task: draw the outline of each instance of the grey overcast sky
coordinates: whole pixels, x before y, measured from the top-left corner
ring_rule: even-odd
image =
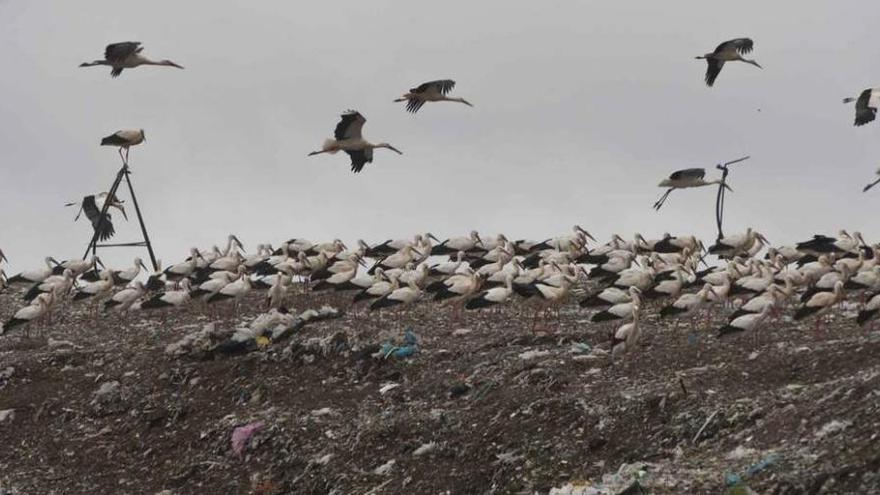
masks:
[[[878,240],[878,195],[860,192],[879,164],[880,124],[853,128],[853,109],[840,101],[880,82],[880,2],[810,0],[715,2],[700,0],[665,2],[362,1],[312,2],[270,1],[54,1],[0,0],[0,243],[16,271],[38,265],[45,256],[80,257],[92,231],[64,202],[107,189],[120,165],[114,149],[97,146],[101,137],[121,128],[145,128],[148,142],[131,150],[133,181],[160,259],[179,261],[190,246],[209,247],[234,231],[251,250],[258,243],[295,237],[373,241],[430,231],[441,237],[474,230],[535,239],[567,231],[577,222],[601,238],[640,231],[650,238],[666,231],[714,237],[713,189],[675,192],[659,214],[650,208],[662,191],[656,183],[676,168],[705,166],[750,153],[753,157],[732,174],[726,231],[757,227],[775,244],[842,228],[861,229],[868,239]],[[354,107],[366,116],[365,138],[394,143],[405,155],[380,150],[362,174],[351,174],[345,155],[305,157],[330,135],[340,111]],[[141,40],[149,57],[174,59],[187,70],[151,66],[127,71],[113,80],[105,67],[78,69],[79,62],[100,58],[107,42]],[[702,83],[706,64],[693,57],[711,50],[722,40],[751,36],[763,70],[744,64],[728,64],[711,90]],[[436,78],[456,79],[455,93],[476,105],[428,104],[415,117],[391,101],[411,86]],[[115,216],[118,241],[137,240],[138,227]],[[142,250],[105,250],[104,260],[120,266]]]

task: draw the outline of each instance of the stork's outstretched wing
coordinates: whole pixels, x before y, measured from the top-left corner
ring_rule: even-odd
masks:
[[[743,55],[750,53],[753,49],[753,41],[749,38],[737,38],[722,43],[715,49],[715,53],[719,53],[728,50],[734,50]]]
[[[854,125],[859,126],[863,125],[875,120],[877,110],[876,106],[871,108],[872,89],[865,89],[860,95],[857,100],[855,105],[856,113]]]
[[[707,65],[707,71],[705,77],[705,82],[709,87],[713,86],[715,80],[720,73],[722,68],[724,64],[723,60],[708,58],[706,59]]]
[[[353,110],[349,110],[341,115],[341,120],[337,125],[334,134],[336,140],[355,139],[360,139],[362,136],[361,131],[366,119],[358,112]]]
[[[97,205],[94,194],[83,198],[82,208],[94,228],[98,233],[98,240],[105,241],[109,239],[115,234],[115,230],[112,224],[110,214],[106,213],[102,222],[101,210]]]
[[[438,80],[426,82],[410,90],[410,93],[418,94],[430,91],[435,91],[443,95],[445,95],[453,89],[455,85],[455,81],[446,79],[448,80]]]
[[[131,55],[139,52],[143,49],[140,42],[127,41],[129,42],[120,42],[107,45],[105,49],[105,59],[107,62],[114,63],[121,62]]]
[[[691,168],[687,169],[684,169],[673,172],[668,178],[672,180],[693,179],[703,179],[706,173],[704,168]]]
[[[354,151],[345,151],[351,157],[351,168],[352,172],[357,173],[361,171],[366,163],[371,163],[373,159],[373,150],[368,148],[367,149]]]

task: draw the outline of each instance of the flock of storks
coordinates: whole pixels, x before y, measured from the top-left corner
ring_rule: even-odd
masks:
[[[813,317],[818,328],[823,315],[840,306],[853,313],[859,326],[873,320],[880,311],[880,244],[867,244],[859,232],[841,231],[837,237],[818,236],[793,246],[769,247],[764,235],[754,230],[722,238],[706,250],[696,237],[665,235],[652,241],[637,233],[630,242],[617,235],[599,245],[587,231],[576,225],[571,234],[535,241],[510,239],[502,234],[487,239],[475,232],[439,242],[431,233],[369,245],[362,240],[351,250],[339,239],[318,244],[302,239],[290,239],[274,249],[269,245],[259,245],[254,253],[246,253],[237,237],[229,235],[225,248],[192,249],[188,258],[157,273],[148,273],[146,282],[137,279],[147,270],[139,258],[128,269],[105,269],[97,258],[59,262],[48,257],[44,267],[5,278],[0,268],[0,290],[18,287],[27,305],[6,322],[1,333],[49,318],[52,311],[63,313],[78,304],[93,301],[94,309],[119,315],[226,301],[234,314],[241,299],[256,291],[263,291],[267,313],[260,321],[286,315],[288,305],[307,290],[327,293],[327,301],[342,304],[345,299],[353,313],[361,306],[372,312],[429,301],[451,306],[458,318],[466,311],[506,305],[514,311],[532,311],[532,330],[538,322],[575,299],[593,323],[614,322],[623,324],[613,334],[613,353],[618,354],[632,348],[640,337],[642,316],[649,308],[661,318],[709,318],[710,312],[724,312],[728,322],[718,329],[718,336],[753,330],[792,307],[795,321]],[[703,259],[710,253],[728,261],[720,266],[706,267]]]
[[[511,241],[503,234],[484,240],[477,232],[440,242],[431,233],[372,245],[359,241],[357,249],[348,249],[340,239],[318,245],[299,238],[285,242],[277,249],[261,244],[255,253],[246,254],[238,238],[230,235],[225,249],[192,250],[187,259],[138,281],[143,271],[148,271],[140,259],[122,271],[102,267],[98,258],[60,262],[47,257],[44,267],[7,278],[0,265],[0,292],[16,286],[28,286],[21,296],[27,303],[4,326],[0,334],[18,326],[32,325],[82,300],[100,301],[105,311],[120,313],[240,299],[254,290],[265,290],[269,311],[283,314],[295,287],[351,295],[351,306],[367,303],[370,310],[409,305],[428,299],[438,302],[448,301],[461,310],[474,310],[504,304],[520,305],[534,309],[533,328],[542,309],[557,308],[579,293],[579,306],[593,311],[591,322],[619,321],[624,324],[614,332],[614,353],[623,352],[639,339],[641,314],[653,303],[660,317],[696,316],[700,310],[730,310],[729,321],[719,329],[719,335],[754,329],[769,318],[778,318],[784,307],[795,306],[794,319],[824,314],[856,292],[862,302],[856,321],[863,325],[880,311],[880,252],[877,245],[867,245],[860,234],[841,231],[838,237],[818,236],[794,246],[772,247],[761,257],[767,239],[755,230],[719,239],[708,251],[694,236],[670,236],[650,241],[637,234],[631,242],[616,235],[600,246],[585,230],[576,225],[572,234],[539,241]],[[372,143],[363,138],[364,115],[352,110],[343,113],[332,137],[309,156],[342,151],[350,156],[352,172],[360,172],[378,147],[402,153],[389,143]],[[108,44],[104,59],[83,63],[81,67],[110,66],[112,78],[143,64],[184,68],[169,60],[153,60],[142,55],[143,45],[137,41]],[[757,62],[743,57],[754,49],[752,39],[740,38],[721,43],[714,51],[695,58],[707,60],[706,84],[712,87],[726,62],[741,61],[761,68]],[[438,79],[416,86],[394,101],[406,103],[406,110],[414,114],[427,102],[452,101],[472,106],[466,99],[449,96],[456,82]],[[109,217],[100,218],[105,205],[125,213],[122,201],[105,193],[87,196],[79,203],[103,241],[114,234]],[[727,187],[723,180],[706,180],[704,168],[678,170],[659,184],[669,189],[654,207],[659,208],[672,190],[716,184]],[[843,102],[855,102],[857,127],[874,120],[880,97],[880,88],[873,88]],[[129,148],[145,141],[144,129],[120,130],[102,139],[101,145],[116,146],[127,168]],[[704,260],[708,253],[729,260],[722,266],[708,267]],[[431,264],[432,256],[448,256],[447,260]],[[374,261],[366,273],[359,273],[369,259]],[[865,187],[865,191],[880,182],[880,178]]]

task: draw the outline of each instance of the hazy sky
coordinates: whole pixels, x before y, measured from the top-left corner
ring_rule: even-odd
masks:
[[[880,125],[853,128],[853,109],[840,101],[880,82],[879,1],[779,1],[573,2],[447,1],[443,2],[127,1],[53,2],[0,0],[0,244],[16,271],[37,265],[43,256],[79,257],[90,237],[90,226],[62,204],[108,188],[120,164],[115,149],[97,146],[101,137],[121,128],[145,128],[148,142],[131,150],[133,180],[160,260],[179,261],[191,246],[210,247],[234,231],[251,250],[258,243],[296,237],[372,241],[430,231],[441,237],[473,230],[535,239],[567,231],[577,222],[601,238],[640,231],[650,238],[666,231],[714,237],[714,188],[676,192],[659,214],[650,208],[662,191],[656,184],[672,171],[752,154],[732,175],[726,223],[729,233],[754,225],[776,244],[840,228],[861,229],[869,240],[878,240],[878,195],[859,192],[880,164]],[[393,143],[404,156],[380,150],[362,174],[351,174],[346,155],[305,157],[330,136],[341,110],[354,108],[366,115],[365,138]],[[141,40],[149,57],[173,59],[187,68],[142,67],[111,80],[108,67],[78,68],[80,62],[100,58],[107,42]],[[704,85],[705,62],[693,59],[726,39],[751,36],[763,70],[744,64],[728,64],[711,90]],[[455,103],[428,104],[414,117],[392,101],[411,86],[436,78],[456,79],[454,94],[475,103],[474,109]],[[138,239],[137,225],[114,216],[118,242]],[[141,249],[106,250],[102,256],[113,265],[127,264]]]

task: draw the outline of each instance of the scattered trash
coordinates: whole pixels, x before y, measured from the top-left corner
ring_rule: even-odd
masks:
[[[472,329],[466,328],[460,328],[455,330],[454,330],[452,334],[454,336],[464,336],[469,334],[472,333]]]
[[[437,449],[438,445],[437,443],[432,441],[424,444],[419,447],[413,452],[413,456],[417,457],[420,456],[431,453]]]
[[[760,461],[750,466],[746,471],[746,476],[751,477],[765,470],[772,465],[776,463],[779,458],[779,454],[773,453],[768,456]]]
[[[14,409],[8,409],[4,410],[0,410],[0,423],[13,420],[15,416]]]
[[[234,429],[231,438],[232,449],[240,458],[244,458],[244,452],[248,442],[256,432],[263,428],[264,424],[261,420],[244,426],[238,427]]]
[[[381,386],[379,390],[380,394],[384,395],[386,393],[400,386],[400,383],[388,382]]]
[[[396,463],[395,459],[391,459],[384,464],[374,469],[373,472],[374,474],[382,476],[389,474],[391,470]]]
[[[392,356],[396,358],[406,358],[411,356],[418,352],[418,339],[411,329],[412,328],[407,328],[404,333],[403,344],[398,346],[389,341],[384,343],[380,349],[379,354],[383,359],[387,359]]]
[[[822,438],[829,435],[842,431],[851,426],[852,422],[850,421],[843,421],[833,420],[823,425],[821,429],[816,432],[815,435],[818,438]]]
[[[454,399],[462,396],[468,393],[472,389],[469,385],[465,383],[458,383],[460,384],[453,385],[450,389],[449,394],[449,398]]]
[[[571,344],[570,352],[574,354],[583,354],[591,352],[592,348],[589,344],[580,342],[576,342]]]
[[[117,381],[103,382],[98,390],[94,393],[93,404],[106,404],[115,401],[119,394],[120,383]]]
[[[519,359],[527,360],[549,356],[552,353],[548,350],[530,350],[519,354]]]

